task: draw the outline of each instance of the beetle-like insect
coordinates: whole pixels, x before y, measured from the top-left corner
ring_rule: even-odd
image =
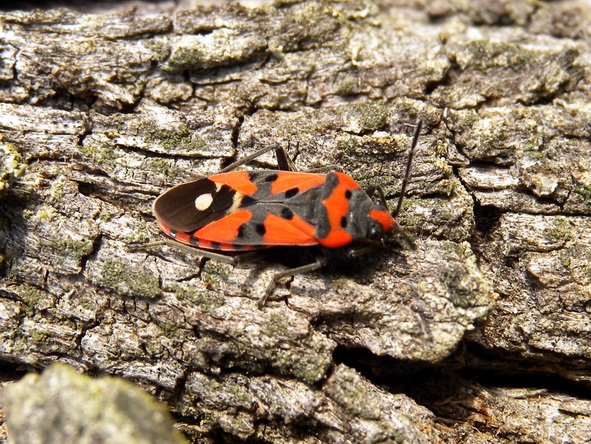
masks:
[[[217,174],[175,186],[158,197],[153,204],[153,212],[160,228],[174,243],[189,246],[200,255],[235,265],[254,259],[252,253],[228,255],[218,252],[250,252],[277,246],[320,247],[333,248],[361,242],[363,246],[350,251],[350,256],[358,256],[376,249],[392,231],[397,230],[404,235],[394,220],[401,208],[408,181],[414,152],[422,126],[419,120],[413,137],[397,207],[389,213],[381,186],[371,186],[365,191],[349,176],[341,172],[295,172],[284,150],[276,149],[279,170],[231,171],[273,148],[263,149],[223,169]],[[314,262],[276,274],[259,301],[259,307],[264,306],[279,279],[318,269],[326,265],[326,256],[321,256]],[[412,242],[405,236],[411,246]]]

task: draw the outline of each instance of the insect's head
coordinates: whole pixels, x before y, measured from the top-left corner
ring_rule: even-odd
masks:
[[[377,188],[373,187],[365,191],[360,189],[352,191],[351,202],[351,210],[348,215],[347,231],[357,240],[361,239],[378,242],[382,242],[390,231],[395,227],[396,223],[386,206],[385,200],[379,199],[375,201],[372,199],[374,192]],[[383,196],[380,189],[379,191],[380,196]]]
[[[377,209],[373,209],[368,212],[368,216],[371,221],[368,236],[369,239],[374,240],[382,240],[386,234],[392,230],[396,224],[395,220],[389,212],[385,210]]]

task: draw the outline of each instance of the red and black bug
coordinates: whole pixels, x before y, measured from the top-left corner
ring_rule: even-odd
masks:
[[[253,260],[250,254],[228,255],[217,252],[246,252],[280,246],[317,246],[333,248],[362,243],[362,247],[351,250],[350,255],[355,256],[369,252],[382,244],[387,235],[399,227],[394,219],[400,210],[408,180],[413,155],[423,123],[418,121],[408,157],[407,165],[396,209],[389,213],[382,189],[377,185],[364,190],[349,176],[341,172],[318,173],[293,171],[283,149],[276,149],[279,170],[230,171],[271,149],[265,149],[235,163],[214,175],[175,186],[158,197],[153,204],[153,212],[162,231],[176,243],[189,246],[203,256],[233,264]],[[274,276],[259,304],[264,306],[278,279],[321,268],[327,263],[323,255],[312,263],[282,272]]]

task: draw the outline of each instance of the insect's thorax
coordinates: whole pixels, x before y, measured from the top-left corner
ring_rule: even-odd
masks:
[[[395,223],[392,217],[385,208],[373,201],[359,186],[353,179],[342,173],[329,173],[316,201],[315,210],[316,219],[315,223],[317,240],[320,244],[331,248],[346,245],[354,241],[365,240],[379,240],[383,238],[386,232],[390,231]]]

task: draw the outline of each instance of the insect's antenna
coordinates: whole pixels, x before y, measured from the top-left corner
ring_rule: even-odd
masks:
[[[400,211],[402,206],[410,176],[412,162],[414,154],[422,127],[422,120],[418,118],[411,146],[408,155],[405,174],[403,179],[400,193],[398,201],[397,206],[393,212],[391,213],[394,218],[396,218]]]

